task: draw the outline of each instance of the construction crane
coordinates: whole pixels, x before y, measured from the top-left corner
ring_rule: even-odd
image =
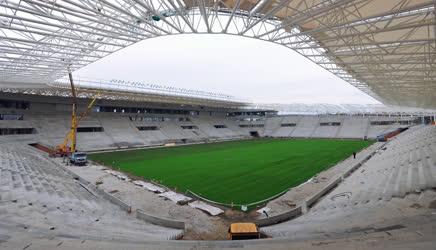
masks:
[[[68,156],[72,153],[76,152],[77,142],[77,129],[79,124],[82,120],[84,118],[88,115],[95,103],[99,94],[94,97],[88,105],[85,111],[78,116],[78,107],[77,96],[75,87],[70,69],[68,73],[70,82],[72,94],[72,110],[71,123],[71,127],[64,140],[63,143],[57,146],[54,153],[57,156]]]

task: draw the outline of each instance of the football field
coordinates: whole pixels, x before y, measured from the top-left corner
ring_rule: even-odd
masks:
[[[146,180],[153,180],[182,193],[189,190],[203,197],[216,202],[228,204],[249,204],[269,198],[306,181],[318,173],[332,166],[351,155],[353,151],[358,152],[373,143],[371,141],[353,140],[297,139],[290,140],[278,139],[259,139],[255,140],[234,141],[206,144],[202,144],[173,147],[124,151],[93,154],[89,155],[90,159],[111,167],[138,177],[142,177]]]

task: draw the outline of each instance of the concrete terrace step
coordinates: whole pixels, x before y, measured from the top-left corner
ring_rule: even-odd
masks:
[[[414,161],[410,164],[408,169],[407,184],[407,193],[420,190],[419,183],[419,167],[418,162]]]
[[[398,178],[400,170],[400,165],[395,165],[397,166],[394,166],[388,179],[387,183],[383,192],[383,196],[384,200],[388,201],[391,199],[395,189],[396,181]]]
[[[404,165],[400,165],[400,168],[398,177],[396,180],[393,196],[396,197],[402,198],[403,197],[406,195],[407,187],[406,188],[407,183],[408,169],[410,165],[411,164],[405,163]]]

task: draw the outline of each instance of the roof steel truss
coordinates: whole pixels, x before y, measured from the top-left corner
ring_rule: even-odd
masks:
[[[159,36],[189,33],[213,33],[239,35],[274,42],[292,49],[360,89],[385,103],[436,108],[436,82],[435,78],[436,66],[436,0],[234,0],[21,0],[0,0],[0,82],[35,83],[52,83],[66,74],[66,68],[77,69],[139,41]]]

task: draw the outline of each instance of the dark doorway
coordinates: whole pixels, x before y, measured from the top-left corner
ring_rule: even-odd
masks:
[[[260,137],[258,131],[250,131],[250,135],[253,137],[257,138]]]

